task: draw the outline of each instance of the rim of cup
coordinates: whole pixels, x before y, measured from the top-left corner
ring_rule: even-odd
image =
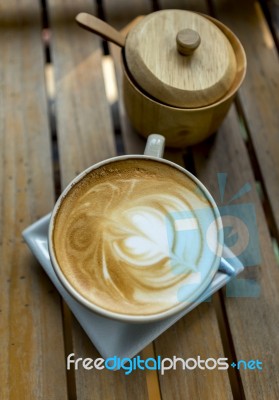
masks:
[[[221,217],[215,201],[208,190],[194,175],[184,168],[166,159],[152,156],[138,154],[140,155],[125,155],[113,157],[99,162],[87,168],[74,178],[66,187],[62,192],[55,204],[51,216],[48,233],[48,245],[51,263],[56,274],[60,282],[70,295],[71,295],[80,303],[92,311],[102,316],[124,322],[141,323],[155,322],[173,316],[181,311],[200,296],[212,280],[219,267],[224,240]],[[194,181],[199,188],[203,193],[212,206],[212,210],[215,216],[215,220],[217,227],[218,237],[215,257],[209,272],[206,277],[197,289],[194,295],[184,301],[178,303],[169,309],[158,313],[143,315],[122,314],[105,309],[91,302],[80,294],[69,282],[60,267],[55,254],[53,243],[53,234],[55,218],[64,199],[67,195],[69,191],[89,173],[93,170],[114,162],[128,159],[148,159],[163,163],[181,171]]]

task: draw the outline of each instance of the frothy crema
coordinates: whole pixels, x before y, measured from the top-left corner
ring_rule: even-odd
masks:
[[[215,255],[210,253],[205,243],[208,222],[203,217],[203,211],[207,218],[213,218],[212,206],[193,180],[175,168],[157,161],[137,158],[112,162],[92,171],[71,188],[61,204],[55,219],[53,234],[53,243],[55,255],[61,270],[69,282],[83,297],[101,308],[122,314],[137,315],[147,315],[159,313],[174,307],[179,301],[178,293],[187,285],[191,285],[207,274]],[[211,231],[211,240],[217,240],[217,228]]]

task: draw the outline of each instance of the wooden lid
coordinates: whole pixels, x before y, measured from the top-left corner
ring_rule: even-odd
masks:
[[[223,97],[230,88],[235,78],[236,72],[236,61],[233,49],[229,41],[219,28],[212,22],[200,15],[192,12],[181,10],[163,10],[151,14],[142,19],[129,33],[126,42],[125,55],[130,72],[140,87],[156,99],[166,104],[184,108],[192,108],[206,106],[213,103]]]

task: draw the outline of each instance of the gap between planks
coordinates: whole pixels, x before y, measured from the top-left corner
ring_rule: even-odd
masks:
[[[57,128],[55,106],[55,102],[56,92],[54,74],[50,51],[51,31],[48,22],[49,21],[47,8],[45,0],[41,0],[41,8],[43,24],[42,34],[42,38],[45,51],[45,79],[47,99],[48,115],[51,137],[51,147],[53,170],[53,175],[55,194],[55,199],[57,200],[61,192],[61,186],[60,165],[57,132]],[[64,349],[65,355],[69,354],[73,352],[72,323],[72,313],[61,296],[61,300],[60,304],[61,308],[63,329],[64,345]],[[76,392],[74,372],[75,371],[66,369],[66,375],[68,399],[71,400],[76,400]]]

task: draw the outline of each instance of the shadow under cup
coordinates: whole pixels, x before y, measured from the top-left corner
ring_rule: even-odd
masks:
[[[96,164],[83,172],[73,180],[63,192],[55,205],[50,221],[48,242],[51,261],[55,271],[62,284],[75,299],[92,311],[106,317],[126,322],[141,323],[163,319],[177,313],[197,299],[211,282],[219,266],[223,245],[223,234],[221,218],[217,207],[211,195],[198,179],[181,167],[169,161],[145,154],[115,157]],[[70,239],[81,228],[74,246],[68,245]],[[107,209],[105,221],[99,217]],[[115,198],[114,207],[108,204]],[[88,238],[88,245],[82,248]],[[64,250],[59,254],[58,248]],[[118,187],[121,180],[121,191]],[[60,254],[66,254],[61,258]]]

